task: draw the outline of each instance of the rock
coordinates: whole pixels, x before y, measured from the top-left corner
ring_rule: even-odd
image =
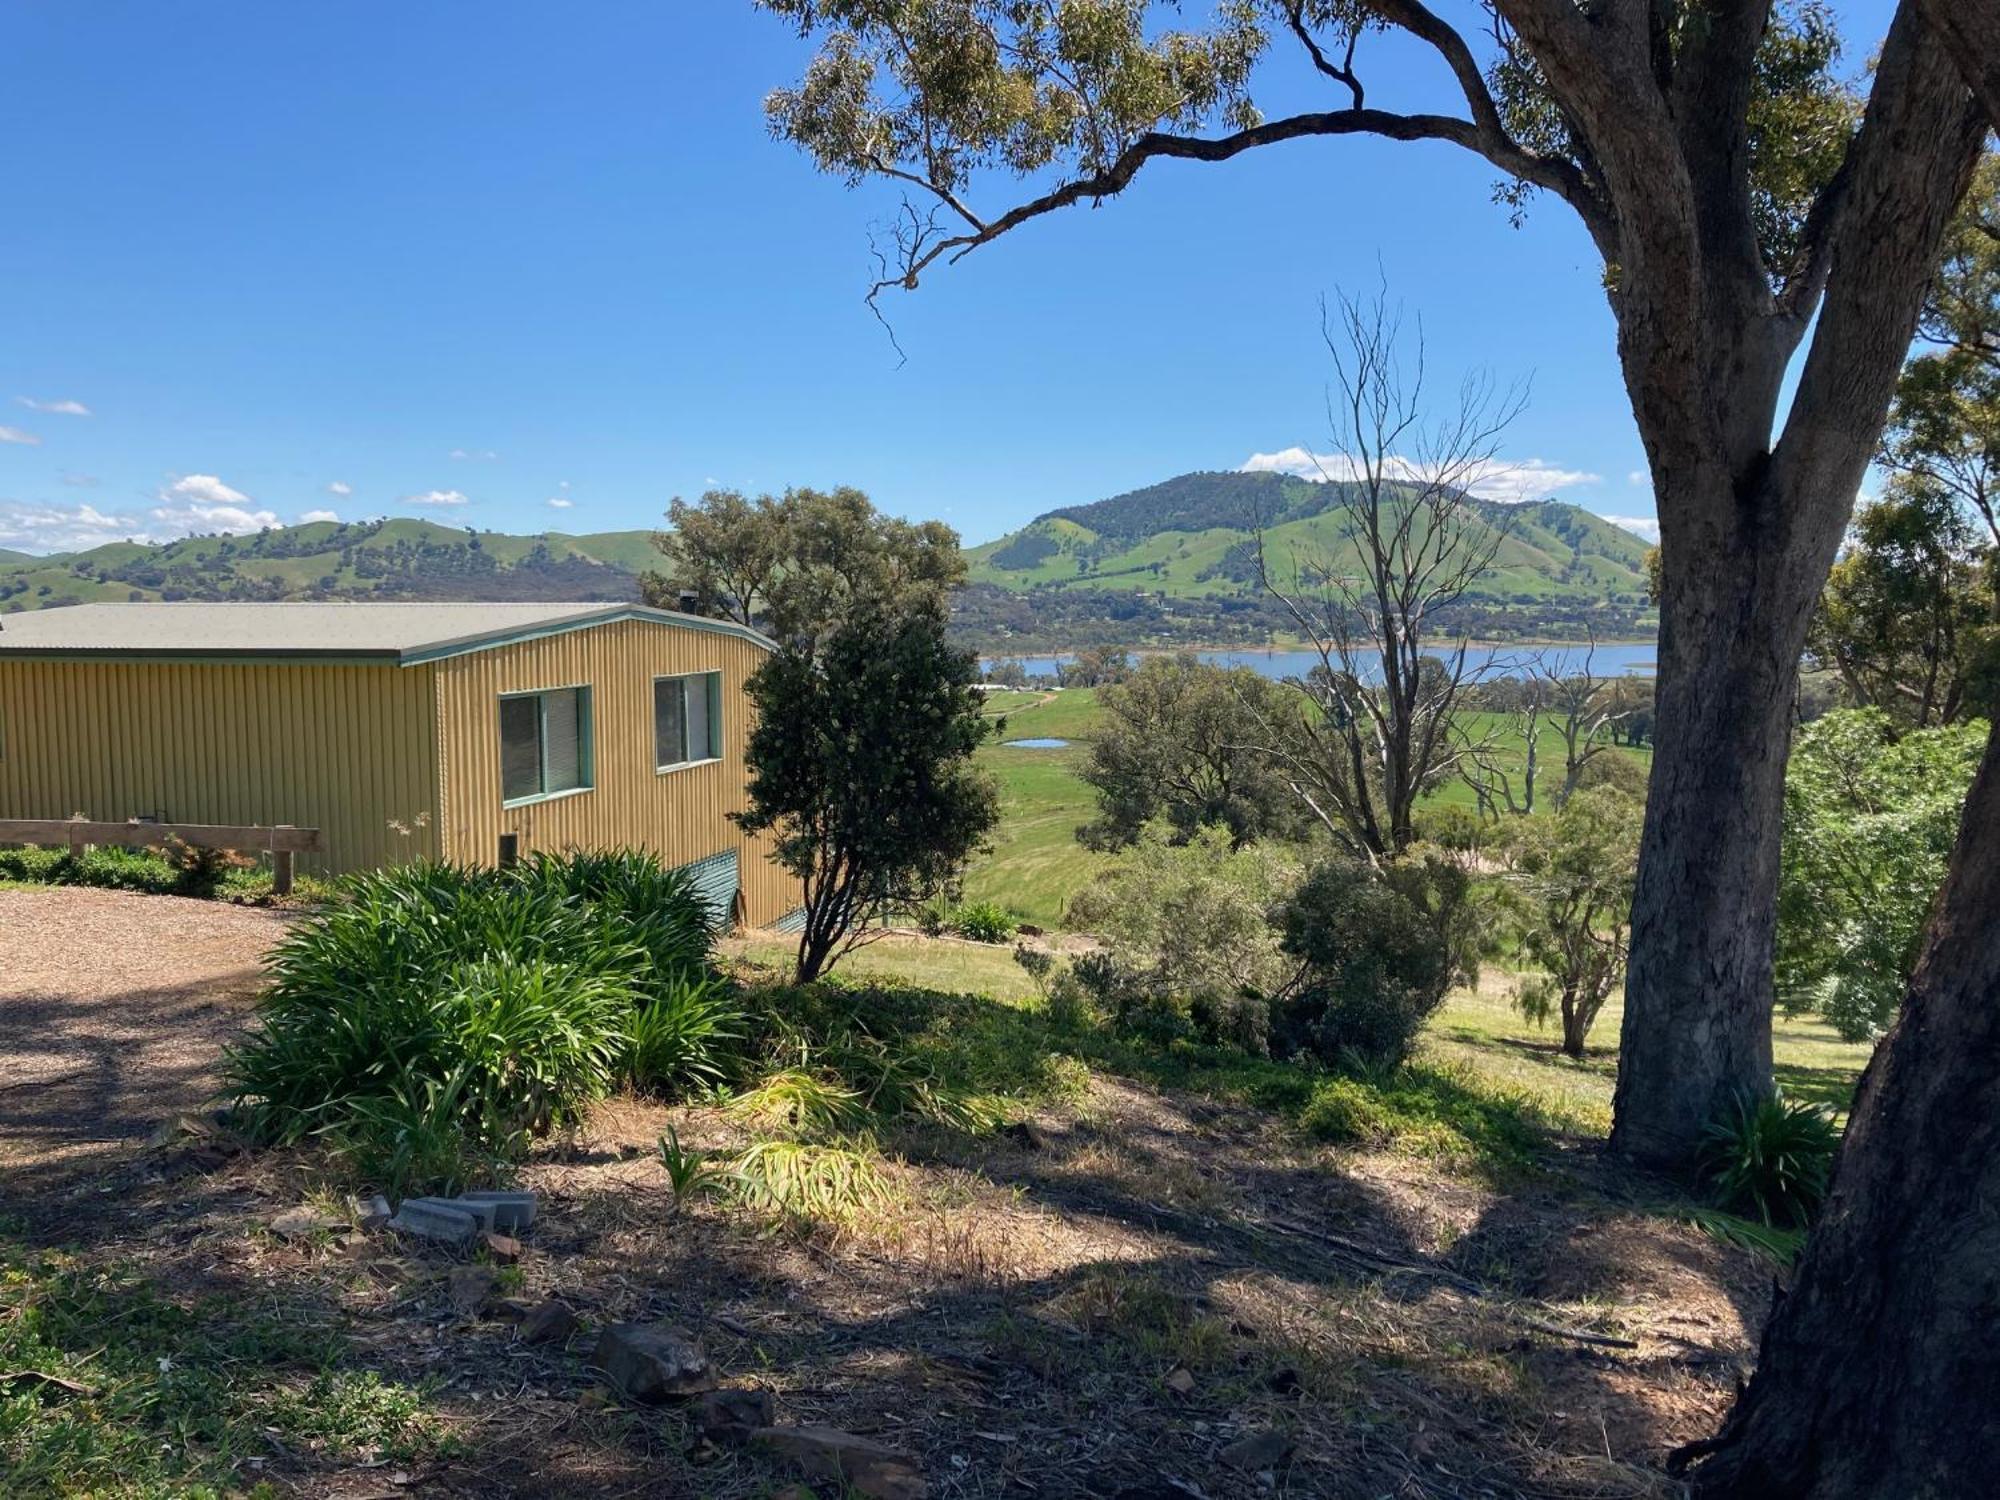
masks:
[[[1197,1389],[1197,1382],[1192,1373],[1184,1366],[1176,1365],[1164,1378],[1162,1384],[1170,1391],[1183,1396],[1190,1395]]]
[[[527,1312],[521,1320],[520,1339],[527,1343],[566,1343],[578,1329],[579,1323],[573,1311],[560,1301],[549,1299]]]
[[[348,1220],[343,1216],[327,1213],[308,1206],[300,1206],[280,1212],[269,1223],[270,1229],[282,1238],[289,1240],[308,1237],[316,1233],[346,1227]]]
[[[475,1316],[485,1309],[497,1286],[497,1277],[491,1269],[483,1266],[466,1265],[453,1267],[448,1274],[448,1287],[451,1302],[457,1311],[468,1317]]]
[[[1291,1452],[1292,1441],[1289,1435],[1275,1430],[1267,1429],[1252,1433],[1224,1447],[1219,1455],[1221,1462],[1242,1472],[1251,1473],[1274,1468]]]
[[[499,1262],[510,1265],[518,1262],[524,1252],[520,1241],[508,1235],[488,1231],[482,1235],[483,1242],[490,1255]]]
[[[366,1210],[359,1222],[359,1228],[371,1233],[377,1232],[388,1225],[395,1215],[386,1197],[378,1194],[371,1197]]]
[[[617,1324],[606,1328],[600,1336],[592,1360],[621,1395],[634,1402],[651,1403],[716,1389],[717,1379],[702,1347],[683,1330],[664,1325]]]
[[[775,1420],[775,1404],[771,1391],[759,1388],[722,1388],[702,1394],[697,1420],[701,1432],[712,1440],[742,1443],[754,1430],[770,1427]]]
[[[916,1460],[873,1440],[830,1428],[788,1425],[762,1428],[750,1433],[751,1444],[791,1461],[811,1476],[841,1480],[855,1494],[871,1500],[924,1500],[930,1491]]]
[[[1045,936],[1045,930],[1038,925],[1026,923],[1018,924],[1016,929],[1017,935],[1024,937],[1040,938]]]
[[[461,1246],[470,1242],[479,1229],[479,1221],[471,1214],[440,1200],[424,1199],[408,1199],[402,1204],[398,1213],[388,1221],[386,1227],[415,1236]]]
[[[490,1205],[493,1211],[493,1222],[486,1228],[506,1234],[515,1234],[532,1226],[536,1215],[536,1194],[526,1191],[479,1190],[460,1194],[452,1202],[470,1208]]]

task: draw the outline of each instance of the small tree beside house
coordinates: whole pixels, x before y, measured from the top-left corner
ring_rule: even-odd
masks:
[[[798,982],[815,980],[874,931],[870,924],[953,892],[964,866],[998,820],[997,791],[970,759],[986,735],[975,656],[947,644],[942,611],[877,603],[847,613],[815,641],[793,640],[774,653],[747,684],[759,715],[747,751],[749,808],[733,817],[747,832],[775,832],[777,860],[803,884],[803,916],[795,962]]]

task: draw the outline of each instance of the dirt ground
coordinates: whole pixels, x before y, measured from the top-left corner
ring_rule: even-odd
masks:
[[[214,902],[78,888],[0,890],[0,1171],[15,1188],[120,1160],[168,1117],[202,1107],[216,1087],[215,1068],[224,1041],[238,1029],[260,981],[259,957],[285,926],[282,913]]]
[[[1674,1494],[1658,1465],[1670,1448],[1713,1429],[1750,1354],[1772,1280],[1769,1265],[1653,1215],[1581,1145],[1559,1169],[1504,1193],[1403,1157],[1313,1146],[1263,1114],[1100,1077],[1034,1127],[972,1137],[933,1129],[884,1141],[895,1200],[834,1233],[786,1234],[721,1205],[677,1206],[653,1145],[670,1122],[690,1146],[729,1145],[736,1129],[721,1113],[612,1101],[580,1132],[548,1143],[522,1173],[543,1207],[500,1302],[472,1312],[452,1298],[449,1258],[382,1234],[335,1228],[300,1241],[272,1234],[270,1220],[316,1193],[310,1160],[145,1146],[156,1124],[200,1103],[281,917],[155,897],[0,891],[0,1149],[10,1213],[27,1241],[136,1265],[182,1300],[221,1296],[339,1331],[348,1363],[417,1385],[457,1437],[452,1452],[401,1468],[279,1447],[241,1471],[297,1495],[769,1496],[795,1477],[754,1454],[701,1441],[685,1409],[629,1410],[609,1399],[589,1361],[595,1327],[663,1318],[698,1332],[727,1381],[773,1391],[781,1419],[866,1432],[919,1458],[934,1496],[1234,1500],[1256,1497],[1594,1497]],[[560,1297],[585,1323],[566,1347],[524,1345],[507,1311]],[[1264,1434],[1272,1455],[1244,1465],[1238,1443]]]

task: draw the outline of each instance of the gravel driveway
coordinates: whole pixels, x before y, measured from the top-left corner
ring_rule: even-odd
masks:
[[[288,917],[281,912],[179,898],[62,887],[0,890],[0,1180],[23,1192],[119,1157],[178,1112],[201,1110],[216,1088],[220,1047],[238,1030],[260,981],[259,958],[284,929]]]

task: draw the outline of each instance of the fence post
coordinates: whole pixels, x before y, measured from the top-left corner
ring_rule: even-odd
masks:
[[[282,897],[290,894],[293,888],[295,852],[288,847],[273,848],[273,889],[275,894]],[[275,825],[280,829],[290,830],[294,825]]]
[[[83,831],[79,828],[71,831],[68,838],[68,851],[71,861],[80,864],[85,857],[86,847]]]

